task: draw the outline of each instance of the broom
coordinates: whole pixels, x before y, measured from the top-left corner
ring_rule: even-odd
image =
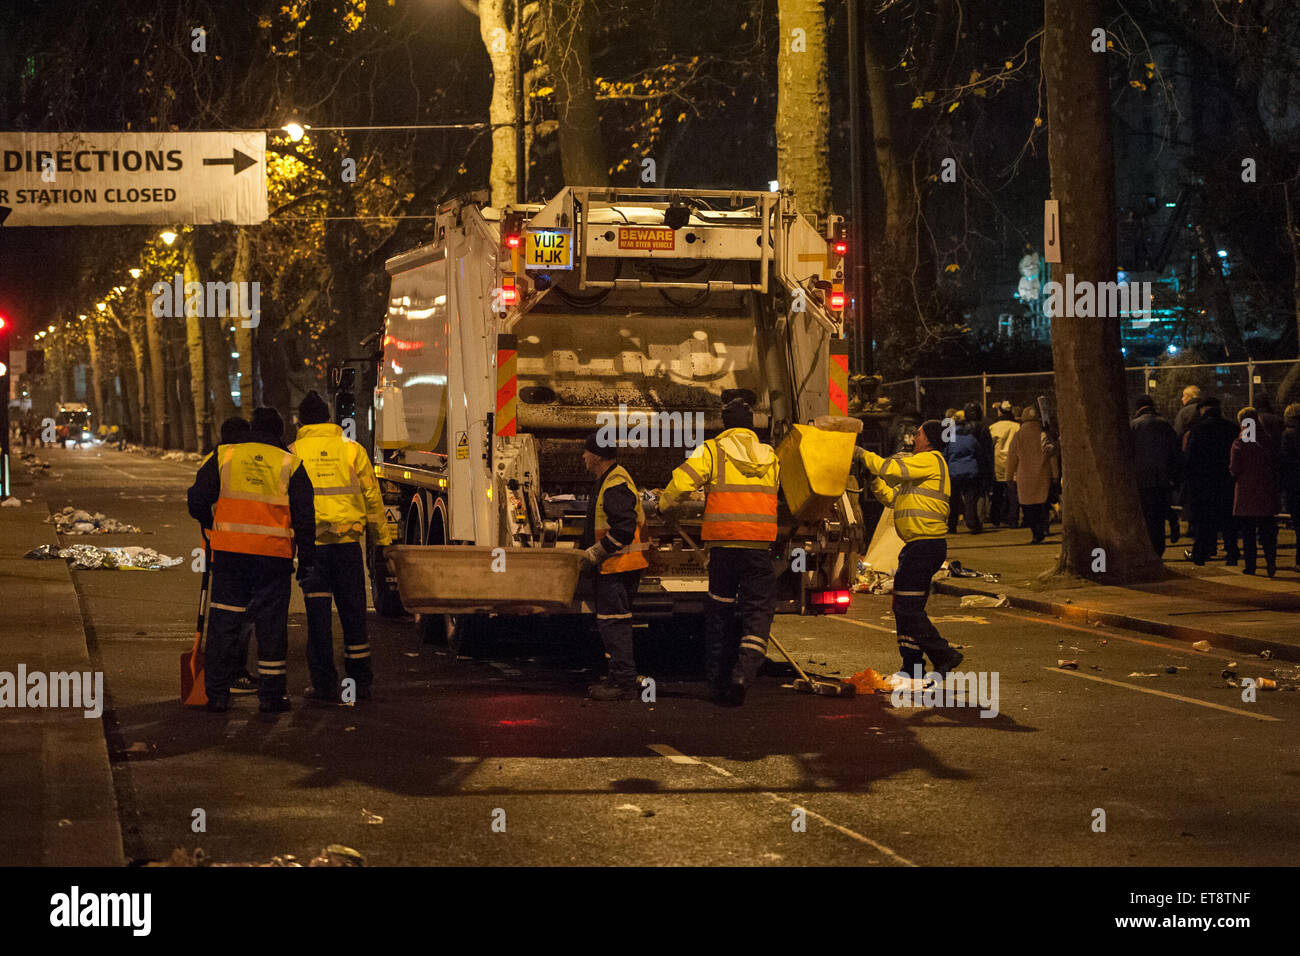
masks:
[[[180,655],[181,701],[184,706],[198,707],[205,706],[207,702],[205,683],[205,651],[211,569],[211,553],[207,536],[205,532],[204,568],[201,580],[200,604],[196,628],[196,637],[192,649]]]

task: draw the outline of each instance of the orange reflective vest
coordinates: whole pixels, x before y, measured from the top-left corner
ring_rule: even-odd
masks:
[[[752,430],[736,428],[728,430],[702,443],[688,459],[674,471],[672,480],[660,499],[659,507],[662,512],[696,489],[706,488],[706,502],[701,533],[703,540],[741,547],[766,547],[778,537],[779,464],[771,447],[760,442]]]
[[[606,474],[597,493],[597,501],[595,513],[595,541],[599,542],[608,531],[610,526],[605,508],[604,494],[613,487],[626,486],[634,496],[636,513],[636,527],[632,544],[602,561],[599,571],[602,575],[644,569],[649,565],[644,553],[647,547],[642,541],[642,529],[645,523],[644,511],[638,491],[629,474],[621,465],[614,465]]]
[[[220,494],[214,510],[210,540],[213,550],[292,559],[294,551],[288,492],[291,476],[301,463],[300,459],[281,448],[257,442],[243,442],[236,444],[219,446],[216,453],[220,477]]]
[[[774,468],[764,475],[751,477],[740,472],[719,446],[718,451],[717,477],[707,495],[701,533],[703,540],[772,542],[776,540],[778,531],[778,496],[777,473]]]

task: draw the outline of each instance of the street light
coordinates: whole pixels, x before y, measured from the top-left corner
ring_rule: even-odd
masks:
[[[161,233],[160,236],[165,245],[170,246],[175,242],[177,235],[175,232],[168,230]]]
[[[291,142],[297,143],[301,141],[305,135],[306,128],[302,125],[292,120],[281,129],[288,135]]]

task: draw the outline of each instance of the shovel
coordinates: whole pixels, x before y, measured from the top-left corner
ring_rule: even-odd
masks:
[[[774,635],[769,635],[769,639],[794,668],[800,677],[793,684],[797,692],[837,697],[853,697],[856,693],[856,687],[846,682],[817,675],[810,675],[804,671]],[[675,530],[688,545],[693,549],[699,561],[699,547],[680,526],[675,526]]]
[[[205,649],[209,604],[211,554],[205,534],[204,570],[201,580],[200,606],[196,628],[196,638],[192,650],[180,654],[181,701],[184,706],[201,707],[207,704],[205,681]]]

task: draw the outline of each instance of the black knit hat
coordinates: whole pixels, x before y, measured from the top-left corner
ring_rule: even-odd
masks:
[[[754,424],[752,408],[742,399],[735,398],[724,406],[722,417],[724,428],[729,429],[739,428],[752,429]]]
[[[939,421],[931,419],[924,422],[919,426],[919,430],[924,433],[932,449],[937,450],[941,450],[944,444],[942,436],[943,434],[943,426]]]
[[[618,451],[616,443],[608,443],[602,440],[600,430],[590,434],[585,441],[584,450],[607,460],[616,460]]]
[[[1154,399],[1149,395],[1144,395],[1137,399],[1135,407],[1137,411],[1147,407],[1154,407],[1155,403]]]
[[[250,431],[250,426],[248,421],[241,417],[235,416],[223,421],[220,427],[220,444],[227,444],[237,443],[247,438]]]
[[[301,424],[308,425],[328,423],[330,419],[330,412],[328,404],[316,391],[312,390],[308,392],[299,405],[298,417]]]
[[[254,409],[251,424],[251,430],[257,437],[270,438],[275,442],[283,441],[284,425],[283,420],[279,413],[273,408],[264,406]]]

